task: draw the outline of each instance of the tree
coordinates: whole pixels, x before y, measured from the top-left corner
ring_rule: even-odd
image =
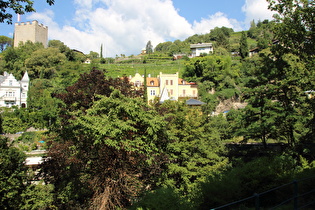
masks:
[[[277,12],[275,18],[277,23],[274,30],[276,38],[281,44],[277,45],[277,50],[281,50],[280,49],[286,53],[292,53],[299,56],[301,58],[309,58],[314,56],[315,46],[315,31],[314,33],[315,21],[314,15],[315,7],[315,2],[307,0],[293,0],[289,1],[283,0],[274,1],[268,0],[270,9]]]
[[[103,44],[101,44],[100,53],[100,57],[102,60],[103,56]]]
[[[28,108],[30,111],[29,123],[36,128],[49,128],[57,121],[58,99],[52,97],[51,95],[53,91],[53,86],[51,80],[45,79],[36,79],[32,81],[28,94]]]
[[[144,72],[144,84],[143,99],[146,103],[148,99],[146,98],[148,98],[147,95],[147,71],[145,67]]]
[[[26,174],[27,169],[24,163],[25,159],[25,154],[21,151],[14,147],[10,144],[7,138],[0,137],[0,166],[1,164],[0,171],[0,209],[20,209],[21,199],[21,193],[25,190]]]
[[[9,47],[2,53],[4,61],[5,61],[3,70],[15,74],[17,79],[21,79],[25,71],[25,60],[31,57],[32,53],[37,50],[41,49],[45,49],[42,43],[36,42],[38,43],[33,43],[29,41],[25,42],[27,43],[22,44],[17,47]]]
[[[54,48],[44,48],[46,49],[41,49],[36,51],[32,53],[31,57],[25,60],[25,66],[27,67],[29,74],[32,78],[51,79],[54,75],[59,70],[59,66],[66,62],[66,57],[64,54],[60,53],[58,49]]]
[[[146,53],[148,54],[152,54],[153,52],[153,47],[151,43],[151,41],[148,41],[146,45]]]
[[[163,153],[167,142],[167,134],[165,131],[165,124],[161,117],[155,111],[150,109],[143,100],[136,98],[129,98],[120,93],[118,90],[114,90],[109,97],[103,96],[99,96],[99,101],[94,101],[88,109],[84,111],[78,109],[71,113],[71,117],[62,118],[68,122],[58,129],[54,135],[57,135],[51,143],[48,154],[49,160],[44,164],[45,180],[49,183],[53,183],[59,196],[57,202],[58,206],[64,208],[69,207],[76,203],[87,205],[91,208],[100,209],[113,209],[116,207],[124,208],[130,205],[133,200],[146,188],[154,188],[163,167],[164,159]]]
[[[122,94],[131,97],[137,97],[142,96],[143,92],[142,90],[132,90],[131,85],[127,77],[121,78],[106,78],[104,72],[96,69],[93,69],[90,73],[86,73],[82,74],[78,80],[74,85],[67,87],[65,91],[61,93],[62,92],[54,94],[55,97],[61,99],[65,104],[67,110],[72,111],[79,109],[83,109],[84,110],[90,108],[93,103],[99,99],[99,95],[110,96],[114,89],[120,90]]]
[[[169,162],[167,165],[167,170],[163,173],[164,177],[163,184],[172,188],[183,196],[189,198],[191,203],[197,185],[205,181],[206,177],[224,170],[228,162],[227,158],[223,157],[224,149],[222,144],[223,140],[222,130],[218,127],[224,127],[224,119],[217,118],[213,119],[208,119],[203,116],[198,109],[191,109],[181,102],[171,101],[167,101],[156,107],[160,115],[164,116],[164,120],[167,124],[166,127],[171,135],[166,152],[169,157]]]
[[[8,37],[4,36],[0,36],[0,52],[3,52],[7,47],[12,46],[12,39]]]
[[[0,21],[2,24],[5,20],[8,24],[12,24],[12,19],[13,15],[11,14],[11,10],[12,11],[17,14],[24,14],[30,12],[34,12],[35,10],[33,7],[33,1],[29,0],[0,0]],[[53,5],[55,0],[46,0],[46,1],[49,5]]]
[[[240,47],[239,49],[240,55],[243,59],[247,57],[248,57],[249,51],[248,47],[247,38],[246,32],[242,31],[242,35],[240,41]]]
[[[224,48],[229,50],[230,45],[229,42],[229,38],[231,34],[233,31],[233,29],[225,27],[220,27],[222,28],[216,27],[214,29],[210,30],[210,40],[212,41],[216,41],[216,45],[217,47],[219,46],[224,47]]]

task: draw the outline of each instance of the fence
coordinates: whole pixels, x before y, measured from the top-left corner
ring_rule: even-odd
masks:
[[[310,177],[294,181],[261,193],[256,193],[252,196],[233,202],[228,204],[210,209],[213,210],[226,210],[235,209],[246,210],[252,209],[259,210],[268,209],[272,210],[279,209],[295,209],[293,210],[303,209],[307,210],[315,209],[315,176]]]

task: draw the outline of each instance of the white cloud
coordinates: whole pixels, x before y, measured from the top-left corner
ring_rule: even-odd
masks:
[[[272,20],[272,15],[273,17],[274,12],[268,10],[268,2],[265,0],[246,0],[245,3],[246,4],[242,7],[242,11],[245,12],[246,17],[245,21],[246,25],[250,25],[250,22],[253,20],[257,21],[260,20],[262,21],[266,19]]]
[[[99,52],[102,43],[105,47],[107,56],[113,56],[123,54],[129,55],[134,54],[139,54],[150,39],[154,46],[167,40],[182,39],[186,38],[194,33],[190,23],[184,18],[180,16],[174,7],[171,0],[131,0],[127,1],[123,0],[75,0],[76,15],[73,19],[71,25],[60,26],[53,21],[51,11],[48,10],[44,13],[35,13],[29,18],[39,20],[49,27],[49,38],[60,40],[70,47],[88,53],[91,51]]]
[[[71,48],[79,50],[85,53],[92,51],[99,53],[101,44],[103,44],[103,55],[114,57],[117,54],[134,55],[139,54],[150,39],[154,47],[159,43],[178,39],[183,40],[194,34],[201,34],[208,33],[212,28],[225,26],[231,28],[235,31],[243,30],[239,20],[229,18],[226,14],[219,12],[202,19],[200,22],[195,21],[191,24],[183,17],[178,14],[178,10],[174,6],[172,0],[78,0],[74,0],[75,15],[63,25],[61,25],[54,20],[54,14],[50,9],[42,13],[34,13],[28,19],[36,19],[48,26],[49,30],[49,39],[56,39],[61,41]],[[242,9],[246,14],[246,21],[250,22],[253,19],[264,19],[271,16],[267,9],[267,5],[265,0],[247,0]]]
[[[193,28],[196,34],[202,34],[209,33],[211,29],[215,28],[216,27],[220,27],[225,26],[223,27],[233,28],[234,31],[238,31],[242,30],[242,29],[239,22],[235,19],[229,19],[225,14],[221,12],[218,12],[213,15],[209,16],[208,19],[204,19],[204,18],[199,22],[195,21],[193,25]]]

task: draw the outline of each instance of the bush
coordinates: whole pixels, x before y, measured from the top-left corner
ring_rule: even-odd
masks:
[[[240,164],[224,174],[213,177],[209,177],[206,183],[202,184],[201,188],[202,190],[203,203],[201,207],[203,209],[207,209],[212,208],[245,198],[249,197],[257,193],[261,193],[278,186],[289,183],[293,180],[294,174],[296,171],[295,162],[292,157],[285,155],[280,156],[262,157],[246,163]],[[273,202],[279,198],[271,194],[265,198],[269,202]]]
[[[177,210],[193,209],[193,208],[189,202],[183,199],[170,188],[166,188],[162,187],[162,188],[156,190],[148,193],[142,197],[142,199],[131,207],[131,209],[138,209],[136,210],[145,209],[151,210],[158,209],[167,209],[174,210],[179,209]]]

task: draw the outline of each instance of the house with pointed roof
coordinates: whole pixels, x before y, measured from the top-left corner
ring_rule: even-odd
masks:
[[[22,108],[27,107],[27,97],[29,86],[29,84],[30,80],[27,72],[25,72],[23,78],[19,81],[11,74],[4,72],[4,74],[0,76],[0,107],[9,107],[9,108],[13,106],[24,107]]]
[[[153,101],[156,97],[159,98],[159,102],[162,103],[166,100],[177,100],[193,98],[197,99],[198,93],[197,84],[188,82],[180,78],[178,72],[174,74],[164,74],[162,72],[156,77],[151,77],[150,75],[146,78],[147,96],[148,102]],[[129,78],[135,89],[144,86],[144,77],[137,73],[134,77]]]

